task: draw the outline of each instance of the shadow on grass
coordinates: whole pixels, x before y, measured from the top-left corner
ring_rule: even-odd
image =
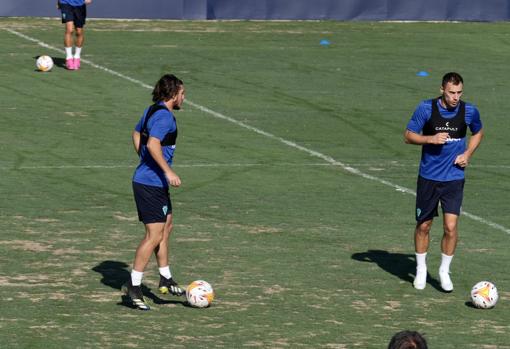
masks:
[[[473,309],[480,309],[476,307],[472,301],[466,301],[465,304],[465,306]]]
[[[63,58],[57,57],[53,57],[54,65],[60,68],[66,69],[66,60]]]
[[[369,250],[366,252],[355,253],[350,257],[355,260],[377,264],[380,268],[389,273],[396,276],[402,280],[412,284],[414,280],[415,272],[416,268],[415,255],[413,254],[392,253],[382,250]],[[442,289],[438,280],[434,278],[428,272],[427,279],[428,283],[437,290],[444,292]]]
[[[92,268],[92,270],[102,275],[101,283],[114,289],[121,291],[123,286],[130,278],[130,273],[128,270],[129,266],[123,262],[106,260]],[[151,300],[155,304],[180,304],[185,306],[188,304],[183,300],[168,300],[158,297],[150,288],[143,284],[142,285],[142,289],[143,295]],[[124,294],[122,296],[122,301],[117,304],[131,308],[135,308],[132,303],[129,297]]]

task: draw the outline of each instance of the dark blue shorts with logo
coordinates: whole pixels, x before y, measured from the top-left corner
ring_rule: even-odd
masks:
[[[135,182],[133,182],[133,191],[139,218],[144,224],[157,223],[162,223],[166,222],[167,218],[172,212],[172,206],[169,193],[168,188],[159,187],[146,185]]]
[[[436,216],[438,216],[438,204],[441,203],[443,214],[449,213],[451,214],[460,215],[463,197],[464,179],[444,182],[429,180],[419,176],[417,182],[416,211],[416,221],[419,223],[432,219]]]
[[[63,4],[59,3],[59,7],[61,12],[62,23],[66,23],[72,21],[76,28],[83,28],[86,22],[87,12],[86,5],[78,6],[74,6],[67,4]]]

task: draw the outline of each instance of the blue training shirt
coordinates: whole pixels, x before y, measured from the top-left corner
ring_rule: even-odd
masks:
[[[66,4],[77,7],[79,6],[83,6],[85,4],[85,0],[59,0],[61,4]]]
[[[419,173],[419,175],[426,179],[438,181],[448,181],[464,179],[464,168],[453,164],[457,156],[464,153],[466,149],[466,137],[458,139],[448,139],[446,143],[441,145],[426,144],[422,146],[422,152]],[[422,133],[424,126],[430,118],[432,113],[432,98],[421,102],[414,112],[407,126],[407,130],[418,134]],[[483,128],[478,109],[473,105],[469,103],[465,103],[465,121],[472,134],[478,133]],[[443,118],[448,119],[454,118],[459,110],[460,102],[455,109],[449,110],[443,107],[438,98],[437,103],[439,112]]]
[[[140,145],[140,163],[136,169],[133,177],[133,181],[141,184],[167,188],[168,183],[163,171],[151,156],[146,145]],[[147,131],[150,137],[154,137],[162,141],[164,140],[166,135],[177,130],[176,122],[173,113],[165,107],[165,109],[156,111],[150,118],[147,124]],[[172,165],[175,148],[175,145],[169,146],[162,145],[162,150],[163,156],[170,167]],[[144,111],[143,115],[135,127],[136,132],[141,132],[149,107]],[[163,102],[157,103],[164,106]]]

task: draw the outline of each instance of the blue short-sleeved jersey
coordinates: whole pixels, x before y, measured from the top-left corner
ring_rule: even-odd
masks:
[[[61,4],[66,4],[77,7],[79,6],[83,6],[85,4],[85,0],[59,0]]]
[[[168,187],[168,183],[163,171],[157,164],[152,157],[149,152],[146,145],[140,145],[140,163],[136,169],[133,177],[133,181],[139,183],[152,186],[163,187]],[[154,137],[162,141],[164,140],[166,135],[177,130],[176,120],[172,112],[165,108],[157,111],[149,118],[147,125],[147,132],[150,137]],[[162,154],[169,166],[173,163],[173,158],[175,149],[175,145],[162,145]],[[149,108],[148,107],[135,127],[136,132],[141,132]],[[162,102],[158,104],[165,106]]]
[[[441,181],[450,181],[464,178],[464,168],[454,164],[456,157],[466,151],[466,137],[458,139],[449,139],[445,144],[441,145],[426,144],[422,146],[422,153],[419,172],[420,176],[430,180]],[[407,126],[407,130],[419,134],[421,134],[425,125],[430,118],[432,113],[432,99],[420,103],[414,112]],[[465,103],[465,121],[472,134],[478,133],[482,128],[479,111],[475,106],[469,103]],[[454,110],[449,110],[443,107],[438,98],[437,105],[442,118],[449,119],[454,118],[457,114],[460,104]]]

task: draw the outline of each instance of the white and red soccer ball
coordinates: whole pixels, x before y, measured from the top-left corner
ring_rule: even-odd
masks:
[[[493,308],[496,304],[499,298],[498,291],[496,287],[492,282],[486,281],[481,281],[474,285],[471,291],[471,299],[474,306],[478,308],[485,309]]]

